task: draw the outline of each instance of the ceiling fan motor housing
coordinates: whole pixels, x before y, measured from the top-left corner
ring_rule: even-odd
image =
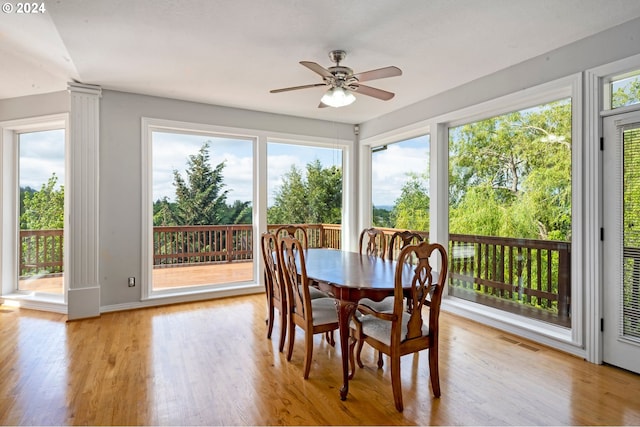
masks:
[[[342,50],[334,50],[330,52],[329,53],[329,57],[331,61],[336,63],[337,65],[346,58],[346,51]]]

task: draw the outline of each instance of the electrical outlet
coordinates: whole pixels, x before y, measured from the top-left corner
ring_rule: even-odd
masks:
[[[135,277],[129,277],[128,280],[128,286],[131,287],[135,287]]]

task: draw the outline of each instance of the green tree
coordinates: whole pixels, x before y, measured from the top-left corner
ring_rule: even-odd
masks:
[[[516,112],[466,125],[452,130],[450,134],[450,232],[455,233],[513,237],[569,240],[571,224],[571,104],[567,101],[559,101],[537,108]]]
[[[406,181],[401,190],[401,194],[395,202],[390,217],[393,228],[429,231],[429,213],[430,199],[428,195],[426,177],[416,174],[410,174],[408,181]]]
[[[342,169],[334,166],[324,168],[318,159],[306,164],[306,175],[292,164],[290,171],[285,174],[281,186],[275,190],[274,205],[268,209],[267,219],[270,224],[297,223],[319,223],[340,224],[342,207]]]
[[[374,205],[373,210],[372,223],[374,227],[384,227],[393,228],[393,224],[391,218],[391,211],[387,209],[379,208]]]
[[[249,202],[243,202],[239,200],[235,200],[233,204],[227,207],[225,214],[222,218],[223,224],[251,224],[252,220],[252,209]]]
[[[154,226],[167,226],[176,225],[177,223],[176,203],[170,202],[166,196],[153,204],[153,222]]]
[[[186,181],[177,169],[173,171],[174,177],[174,186],[176,190],[176,201],[172,202],[166,197],[155,201],[153,205],[153,226],[197,225],[248,224],[252,223],[252,210],[250,201],[234,201],[231,205],[227,205],[227,197],[229,190],[225,189],[223,171],[226,165],[224,161],[212,167],[210,161],[209,142],[204,142],[197,154],[188,156],[186,174]]]
[[[27,230],[36,230],[59,229],[64,228],[64,186],[57,187],[58,178],[54,173],[42,187],[39,191],[35,191],[26,189],[21,189],[22,200],[21,205],[23,206],[20,218],[20,228]]]
[[[197,154],[189,156],[187,163],[186,181],[177,170],[174,170],[174,185],[176,189],[176,215],[177,225],[208,225],[223,224],[222,220],[227,210],[226,199],[229,190],[224,189],[223,172],[225,165],[224,161],[212,168],[210,163],[209,142],[205,142]]]
[[[54,173],[38,192],[28,187],[20,189],[21,202],[20,229],[25,230],[56,230],[64,228],[64,186],[57,186],[58,178]],[[59,251],[53,248],[62,248],[62,236],[54,236],[45,240],[36,236],[20,240],[23,249],[20,264],[25,265],[27,260],[38,263],[62,261],[57,255]],[[20,275],[28,275],[54,273],[63,271],[60,266],[35,268],[29,267],[20,271]],[[34,249],[38,247],[38,252]]]

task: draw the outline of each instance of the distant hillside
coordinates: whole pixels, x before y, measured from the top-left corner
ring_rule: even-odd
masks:
[[[385,210],[390,211],[393,209],[393,205],[375,205],[374,208],[377,209]]]

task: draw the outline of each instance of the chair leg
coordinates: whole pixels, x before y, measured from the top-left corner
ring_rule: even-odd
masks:
[[[383,367],[383,353],[379,351],[378,352],[378,360],[377,365],[379,369],[382,369]]]
[[[436,344],[434,346],[428,349],[429,355],[429,362],[430,376],[432,388],[435,397],[440,397],[441,394],[439,378],[438,348]]]
[[[287,354],[287,361],[290,361],[292,356],[294,343],[295,339],[295,325],[290,319],[288,323],[288,328],[289,342]]]
[[[364,343],[363,339],[358,338],[357,341],[356,357],[357,363],[360,368],[363,368],[364,366],[363,362],[361,360],[361,354],[363,347]]]
[[[273,329],[274,321],[274,308],[273,304],[269,303],[268,306],[268,318],[266,319],[267,327],[267,339],[271,339]]]
[[[400,365],[400,355],[392,355],[390,358],[391,378],[394,400],[396,408],[399,412],[403,412],[402,388],[401,384]]]
[[[281,328],[279,346],[279,351],[282,352],[284,348],[287,329],[287,325],[288,321],[285,310],[281,310],[280,312],[280,316],[281,322],[280,320]]]
[[[309,330],[305,332],[305,346],[304,369],[304,379],[308,379],[309,374],[311,366],[313,350],[313,333]]]
[[[351,371],[349,374],[348,379],[351,380],[355,375],[356,368],[354,354],[354,350],[356,345],[358,341],[352,334],[349,339],[349,364],[350,362]]]
[[[327,341],[331,346],[335,347],[335,344],[334,331],[333,330],[325,332],[325,337]]]

